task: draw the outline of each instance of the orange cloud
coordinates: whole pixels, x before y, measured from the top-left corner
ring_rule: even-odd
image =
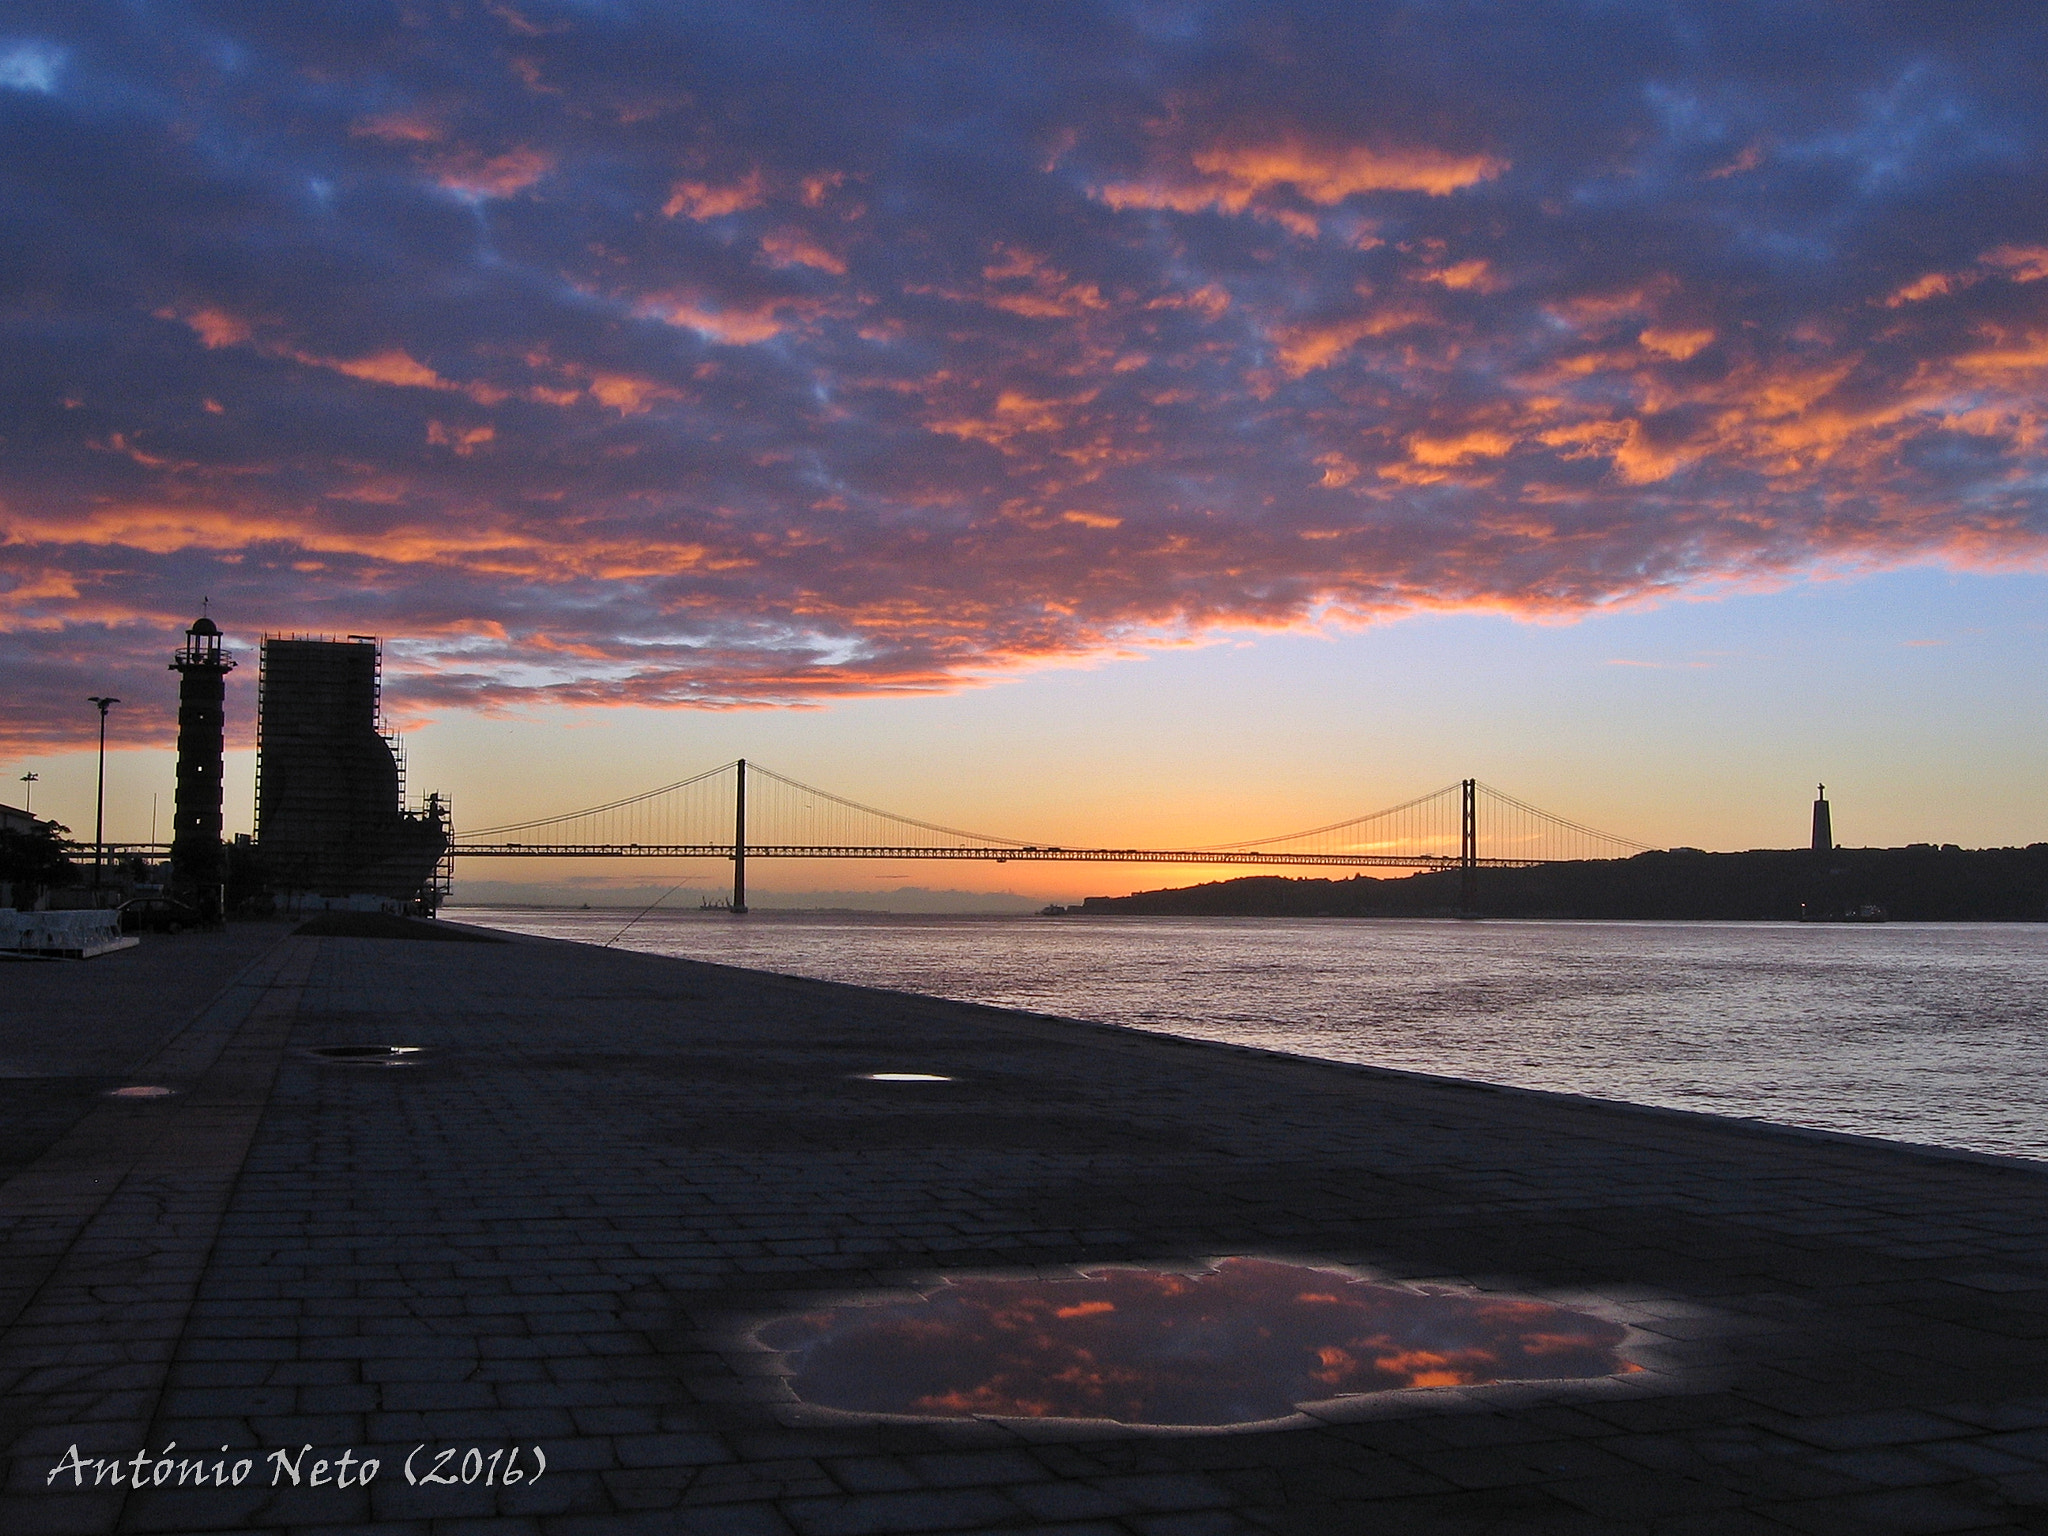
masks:
[[[682,393],[658,380],[646,377],[611,373],[591,375],[588,386],[589,394],[604,406],[617,410],[623,415],[640,414],[650,410],[654,401],[682,399]]]
[[[661,212],[670,219],[681,216],[700,221],[711,219],[762,206],[766,200],[765,182],[758,167],[751,170],[737,182],[722,186],[699,181],[683,180],[675,182]]]
[[[1508,169],[1508,161],[1486,154],[1459,154],[1418,146],[1321,145],[1296,137],[1262,142],[1217,145],[1194,153],[1190,159],[1197,176],[1169,172],[1144,181],[1115,183],[1098,188],[1095,195],[1114,209],[1140,207],[1192,212],[1214,209],[1241,214],[1270,193],[1286,191],[1326,207],[1356,195],[1375,192],[1418,192],[1440,197],[1498,176]],[[1313,234],[1313,224],[1297,233]]]
[[[1361,471],[1359,465],[1347,455],[1334,450],[1315,457],[1313,462],[1323,468],[1324,472],[1318,483],[1326,488],[1339,488],[1349,484],[1358,477]],[[1335,533],[1303,533],[1303,537],[1336,537]]]
[[[1977,259],[1984,265],[1999,269],[2015,282],[2030,282],[2048,278],[2048,247],[2003,245],[1986,252]]]
[[[695,569],[739,569],[752,562],[696,541],[587,533],[572,544],[563,543],[554,528],[524,528],[502,521],[436,519],[430,524],[400,520],[381,527],[331,526],[308,516],[262,515],[219,507],[138,504],[100,508],[61,525],[27,524],[0,513],[0,533],[11,539],[132,550],[163,556],[194,550],[239,551],[274,545],[307,554],[544,582],[633,579],[671,575]]]
[[[1647,350],[1676,361],[1685,361],[1712,344],[1716,336],[1712,329],[1674,329],[1646,328],[1638,334],[1639,344]]]
[[[291,355],[297,360],[310,365],[329,369],[360,380],[397,387],[414,387],[446,390],[456,387],[402,350],[392,349],[358,359],[336,359],[295,352]]]
[[[1640,421],[1630,420],[1625,423],[1625,436],[1613,453],[1613,461],[1621,478],[1630,485],[1651,484],[1668,478],[1686,465],[1689,456],[1680,448],[1660,446],[1652,441]]]
[[[1193,308],[1200,311],[1212,321],[1230,310],[1232,300],[1228,289],[1218,283],[1208,283],[1191,291],[1165,294],[1149,300],[1145,307],[1149,309]]]
[[[1957,287],[1960,280],[1950,274],[1932,272],[1899,287],[1882,301],[1887,308],[1898,308],[1907,304],[1919,302],[1928,298],[1947,294]]]
[[[1516,439],[1508,434],[1485,429],[1479,429],[1449,438],[1433,438],[1419,435],[1409,438],[1410,457],[1416,462],[1433,466],[1448,466],[1468,462],[1475,458],[1504,456],[1514,448]]]
[[[246,343],[253,333],[250,323],[215,307],[204,307],[182,314],[167,308],[155,312],[156,318],[179,321],[193,330],[209,350]]]
[[[996,308],[1035,318],[1071,317],[1086,311],[1106,308],[1099,289],[1094,283],[1076,282],[1037,254],[1014,247],[998,247],[998,258],[984,267],[983,276],[993,290],[984,300]]]
[[[1956,366],[1967,373],[1978,375],[2007,373],[2048,368],[2048,331],[2014,331],[1995,326],[1985,326],[1981,332],[1991,344],[1968,352],[1956,358]]]
[[[368,138],[395,144],[423,144],[440,142],[445,136],[445,130],[432,117],[416,112],[395,112],[360,120],[350,125],[351,137]]]
[[[1420,280],[1437,283],[1452,290],[1471,290],[1488,294],[1498,291],[1506,286],[1506,282],[1493,273],[1488,262],[1482,259],[1472,259],[1447,267],[1420,273]]]
[[[845,275],[847,267],[845,262],[797,229],[779,229],[762,238],[762,251],[778,266],[803,265],[834,275]]]
[[[1415,191],[1438,197],[1498,176],[1508,168],[1505,161],[1489,155],[1458,155],[1423,147],[1316,146],[1298,139],[1261,144],[1222,146],[1193,155],[1195,168],[1248,196],[1286,185],[1317,204],[1331,205],[1356,194],[1383,191]]]
[[[1034,319],[1073,318],[1109,308],[1097,284],[1077,281],[1036,254],[1017,247],[1000,245],[982,271],[983,286],[966,288],[911,284],[908,291],[941,297],[957,302],[975,304]],[[1154,300],[1154,308],[1189,302],[1177,296],[1169,300]]]
[[[448,190],[474,196],[507,197],[534,184],[553,171],[556,161],[552,154],[525,148],[517,148],[488,158],[473,150],[435,158],[429,165],[430,172],[441,186]]]
[[[1293,378],[1330,366],[1359,341],[1389,334],[1415,326],[1435,324],[1435,317],[1417,308],[1395,306],[1366,315],[1337,321],[1311,322],[1278,328],[1273,332],[1281,367]]]
[[[1710,180],[1725,179],[1755,169],[1763,161],[1763,148],[1761,143],[1753,142],[1746,146],[1731,160],[1704,173],[1703,179]]]
[[[389,348],[357,358],[338,358],[288,346],[277,339],[259,337],[253,323],[214,307],[206,306],[186,311],[156,310],[156,318],[175,320],[188,326],[209,350],[248,344],[266,356],[284,359],[368,382],[390,386],[463,392],[486,406],[508,399],[509,391],[478,380],[461,385],[442,376],[401,348]],[[211,413],[220,414],[223,408],[209,399],[204,406]]]
[[[1558,428],[1542,434],[1539,441],[1562,450],[1565,458],[1603,456],[1611,461],[1619,478],[1631,485],[1648,484],[1671,476],[1687,461],[1681,450],[1652,445],[1640,422],[1632,418],[1620,420],[1592,420]]]
[[[445,427],[439,420],[429,422],[427,441],[431,444],[451,447],[458,456],[469,457],[477,448],[494,440],[496,436],[495,428],[488,425],[469,429]]]
[[[667,298],[650,302],[645,311],[669,324],[689,328],[712,340],[729,345],[750,345],[771,339],[782,332],[784,325],[776,317],[777,304],[771,303],[751,308],[732,307],[713,308],[700,299]]]
[[[1089,404],[1098,396],[1094,389],[1069,398],[1036,397],[1011,388],[999,392],[990,416],[959,418],[929,422],[929,431],[986,442],[1000,448],[1009,449],[1014,439],[1023,433],[1057,433],[1069,427],[1072,419],[1064,407]]]
[[[2007,244],[1987,250],[1976,259],[1976,269],[1956,272],[1930,272],[1896,289],[1882,301],[1886,308],[1896,308],[1932,297],[1956,293],[1983,279],[1988,271],[2015,283],[2024,284],[2048,278],[2048,246],[2024,246]]]

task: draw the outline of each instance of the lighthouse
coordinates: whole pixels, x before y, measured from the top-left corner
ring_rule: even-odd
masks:
[[[181,674],[173,840],[171,852],[172,888],[211,924],[222,920],[224,872],[222,841],[225,675],[236,666],[231,654],[223,650],[221,631],[204,613],[186,632],[186,644],[173,655],[169,668]]]

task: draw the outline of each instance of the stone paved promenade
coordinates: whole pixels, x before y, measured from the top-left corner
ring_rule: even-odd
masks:
[[[1000,1530],[1175,1536],[1251,1531],[1859,1532],[2048,1529],[2048,1170],[1300,1061],[1015,1014],[528,939],[499,943],[296,937],[259,927],[173,939],[82,965],[0,969],[0,1328],[5,1534],[238,1529],[598,1536],[646,1531],[823,1535]],[[1248,1432],[1162,1433],[1099,1425],[841,1420],[793,1402],[772,1356],[736,1344],[737,1319],[938,1274],[1241,1254],[1335,1261],[1399,1281],[1556,1299],[1631,1325],[1635,1373],[1599,1381],[1386,1393]],[[155,1456],[252,1461],[241,1487],[76,1487],[59,1459]],[[410,1452],[518,1446],[545,1452],[546,1475],[509,1487],[405,1482]],[[333,1063],[319,1046],[425,1046],[404,1069]],[[378,1457],[371,1485],[311,1484],[313,1460]],[[306,1447],[301,1486],[279,1486],[269,1450]],[[947,1073],[952,1084],[863,1082],[869,1070]],[[146,1083],[179,1090],[156,1100],[106,1096]]]

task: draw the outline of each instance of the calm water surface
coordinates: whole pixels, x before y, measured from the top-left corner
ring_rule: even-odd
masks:
[[[1888,925],[1860,927],[1718,924],[983,917],[654,911],[617,939],[618,947],[1072,1016],[1165,1033],[1251,1044],[1305,1055],[2048,1159],[2048,925]],[[631,913],[462,908],[449,917],[528,933],[602,943],[616,935]],[[877,1061],[880,1069],[916,1070],[918,1062]]]

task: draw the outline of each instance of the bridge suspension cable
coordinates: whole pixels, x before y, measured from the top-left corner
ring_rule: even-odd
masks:
[[[503,841],[516,832],[561,834],[524,840],[529,842],[645,845],[714,842],[729,825],[736,763],[727,763],[668,785],[604,804],[560,814],[459,832],[454,839],[458,852],[464,842]]]
[[[1211,852],[1289,852],[1330,856],[1406,854],[1424,858],[1458,860],[1466,856],[1464,814],[1469,792],[1475,816],[1473,855],[1491,862],[1549,862],[1626,857],[1645,850],[1646,845],[1552,815],[1476,780],[1452,785],[1376,812],[1288,834],[1206,846]]]
[[[1525,858],[1532,862],[1557,862],[1625,858],[1649,850],[1647,845],[1548,813],[1498,789],[1478,783],[1478,844],[1493,858]]]
[[[1305,852],[1388,852],[1387,844],[1399,845],[1399,850],[1456,857],[1459,849],[1459,785],[1453,785],[1372,813],[1289,834],[1204,846],[1216,852],[1293,849]]]
[[[768,794],[751,793],[749,844],[755,847],[782,845],[855,847],[896,846],[927,848],[943,847],[1024,848],[1032,846],[1021,840],[960,830],[878,809],[805,784],[751,763],[749,773],[756,781],[767,780]]]

